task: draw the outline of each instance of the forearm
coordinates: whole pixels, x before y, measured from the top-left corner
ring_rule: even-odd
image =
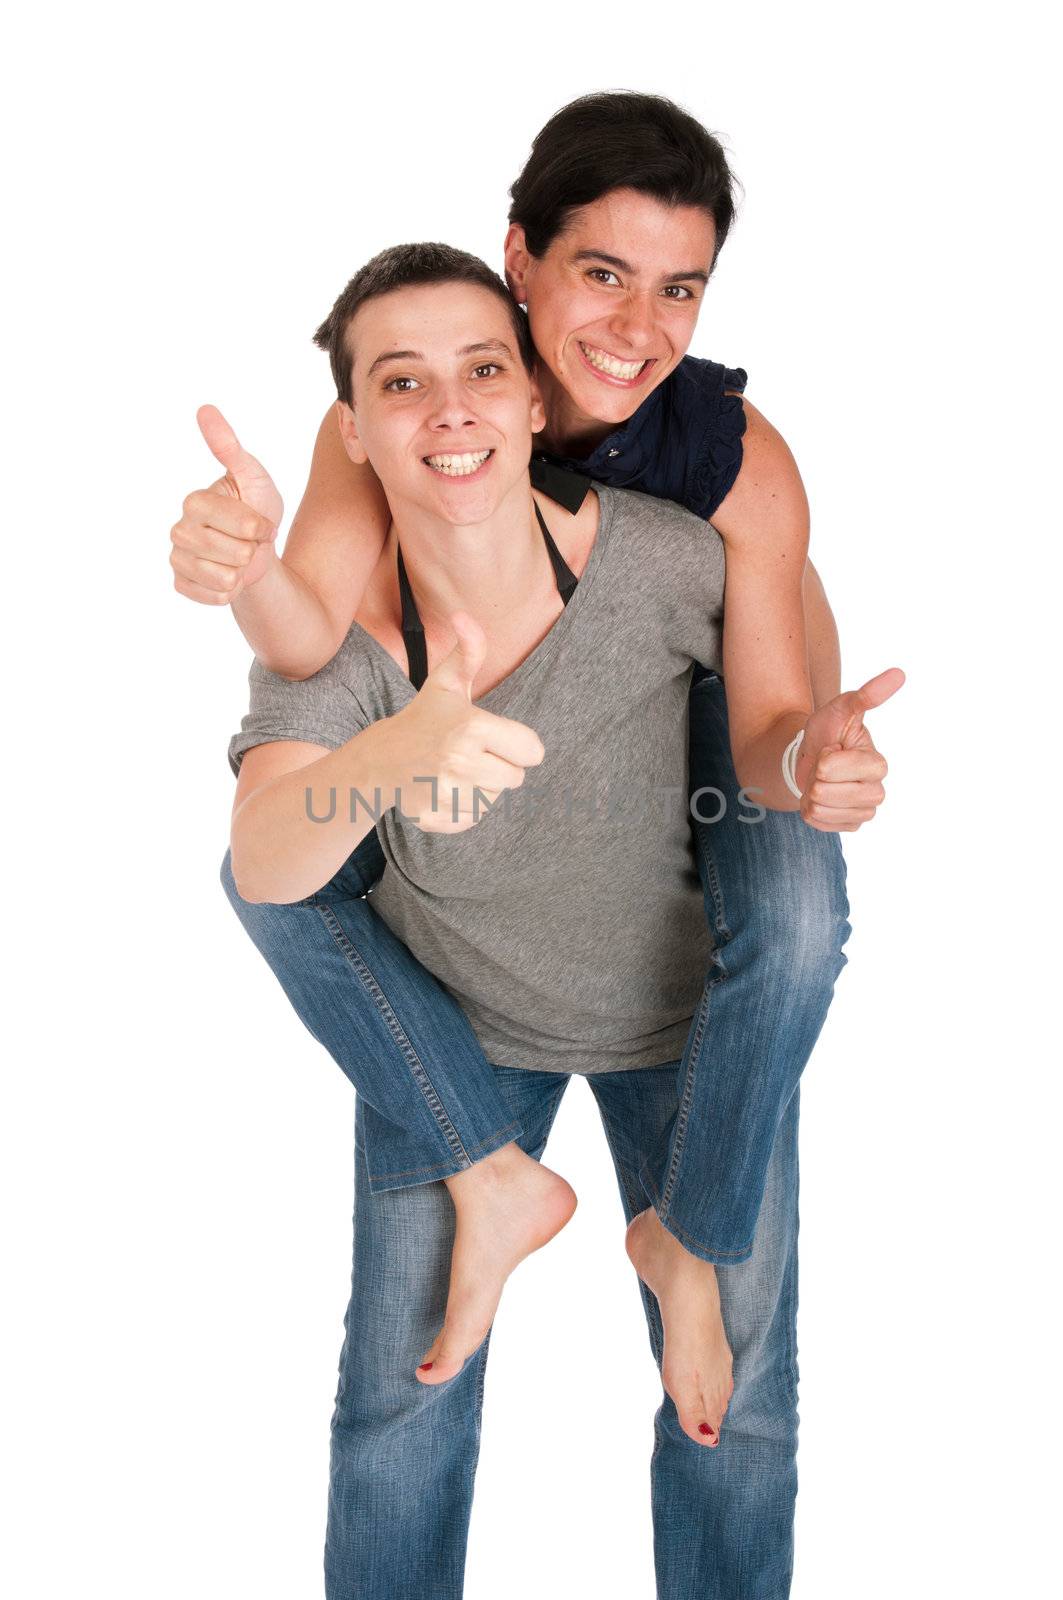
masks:
[[[771,810],[796,810],[799,802],[787,786],[783,776],[781,755],[813,711],[802,587],[805,552],[796,536],[785,553],[766,552],[762,545],[741,544],[728,550],[723,620],[722,659],[733,761],[740,785]]]
[[[261,579],[234,599],[230,607],[241,630],[263,666],[281,676],[296,680],[310,676],[335,654],[343,637],[335,638],[336,627],[313,588],[279,557],[273,561]]]
[[[744,748],[735,754],[736,771],[741,788],[749,792],[751,799],[773,811],[797,811],[801,801],[789,789],[783,776],[782,757],[788,745],[807,722],[808,712],[795,709],[781,715],[759,734],[748,741]]]
[[[331,879],[395,800],[400,781],[393,769],[393,741],[388,725],[392,719],[382,719],[318,760],[284,773],[253,791],[234,811],[231,827],[231,867],[241,897],[248,901],[288,904],[311,895]]]
[[[773,810],[798,810],[800,803],[785,784],[781,764],[782,754],[794,736],[806,724],[809,713],[796,704],[785,713],[774,717],[769,725],[753,735],[746,735],[740,747],[733,752],[740,784],[754,792],[762,804]],[[810,561],[806,563],[802,588],[809,680],[814,710],[836,697],[841,691],[840,645],[836,624],[819,575]],[[732,718],[732,733],[736,735],[745,719],[745,705],[739,704]],[[738,688],[743,677],[733,666],[725,680]]]
[[[322,419],[314,449],[309,479],[286,540],[282,558],[285,568],[310,590],[323,613],[331,649],[308,670],[315,671],[340,647],[355,617],[384,546],[390,522],[390,510],[378,479],[370,465],[354,463],[346,454],[333,405]],[[308,672],[281,669],[288,677],[307,676]]]
[[[311,676],[333,657],[349,631],[386,538],[391,515],[383,491],[371,467],[353,463],[345,452],[334,407],[330,407],[319,428],[307,486],[286,539],[282,557],[272,565],[266,575],[232,603],[240,626],[262,662],[280,675],[295,681]]]

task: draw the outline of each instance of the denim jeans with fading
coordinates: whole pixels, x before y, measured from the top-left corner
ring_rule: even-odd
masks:
[[[454,1227],[453,1201],[441,1182],[374,1190],[366,1158],[379,1130],[380,1113],[360,1097],[356,1100],[353,1276],[332,1424],[325,1571],[327,1600],[453,1600],[461,1597],[491,1332],[455,1378],[436,1387],[420,1384],[414,1370],[444,1319]],[[788,1100],[774,1141],[752,1257],[741,1264],[718,1267],[724,1322],[734,1355],[735,1389],[716,1450],[697,1444],[681,1430],[673,1402],[665,1393],[647,1432],[657,1600],[784,1600],[790,1590],[796,1486],[798,1090]],[[588,1075],[615,1167],[625,1222],[646,1207],[639,1172],[677,1114],[682,1064],[664,1066]],[[497,1066],[490,1069],[509,1122],[520,1127],[520,1146],[539,1160],[569,1075]],[[661,1365],[664,1337],[656,1299],[632,1273],[641,1295],[653,1356]],[[528,1550],[541,1538],[543,1508],[529,1508]],[[504,1573],[495,1587],[506,1593]]]
[[[814,831],[795,813],[767,812],[759,822],[740,800],[730,750],[724,685],[717,674],[697,669],[690,697],[690,788],[696,817],[691,826],[715,951],[681,1061],[679,1105],[655,1146],[646,1149],[640,1175],[645,1205],[653,1203],[664,1226],[695,1255],[720,1265],[750,1258],[775,1132],[825,1020],[849,931],[844,860],[838,835]],[[308,1029],[332,1055],[375,1115],[366,1136],[367,1178],[373,1193],[435,1181],[465,1168],[523,1132],[461,1007],[372,910],[370,891],[386,865],[374,830],[326,886],[295,905],[250,904],[238,896],[227,852],[220,873],[229,900]]]

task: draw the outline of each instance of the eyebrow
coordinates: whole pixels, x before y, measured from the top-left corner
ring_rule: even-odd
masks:
[[[412,350],[394,350],[381,353],[373,362],[368,371],[367,376],[371,376],[377,369],[386,364],[397,361],[426,360],[424,353]],[[467,345],[456,352],[459,356],[489,352],[503,352],[512,357],[513,352],[503,340],[488,340]]]
[[[423,359],[423,355],[419,352],[408,350],[395,350],[382,353],[374,361],[370,367],[367,376],[371,376],[378,368],[390,362]]]
[[[579,250],[572,258],[574,262],[595,261],[628,273],[636,274],[637,270],[633,265],[625,260],[600,251],[592,250]],[[695,268],[666,274],[662,277],[661,282],[675,282],[696,281],[704,284],[708,284],[708,273],[702,269]]]

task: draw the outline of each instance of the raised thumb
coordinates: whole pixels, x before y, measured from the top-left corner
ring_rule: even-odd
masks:
[[[857,703],[862,711],[873,709],[882,704],[899,690],[905,684],[906,676],[901,668],[890,668],[876,675],[861,686],[855,693]]]
[[[197,422],[203,437],[215,458],[223,465],[235,481],[238,475],[252,460],[240,444],[234,431],[221,412],[213,405],[203,405],[197,412]]]
[[[452,613],[450,621],[456,636],[456,643],[449,655],[440,662],[433,676],[438,682],[472,700],[472,685],[485,657],[487,641],[483,628],[465,612]]]

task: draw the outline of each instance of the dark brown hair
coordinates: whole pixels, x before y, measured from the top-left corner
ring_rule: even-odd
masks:
[[[457,282],[474,284],[494,294],[504,303],[515,333],[518,352],[527,370],[533,370],[534,352],[526,316],[516,304],[504,281],[479,258],[441,243],[426,242],[394,246],[376,255],[357,272],[340,294],[331,311],[314,334],[314,342],[328,353],[339,400],[352,403],[351,381],[353,357],[346,334],[356,311],[368,301],[406,287]]]
[[[589,93],[569,103],[552,116],[533,141],[531,154],[511,189],[509,220],[523,226],[529,253],[540,258],[563,230],[571,212],[619,188],[632,188],[672,206],[695,206],[713,216],[716,234],[713,267],[734,220],[736,179],[730,170],[722,143],[699,122],[668,98],[631,91]]]

